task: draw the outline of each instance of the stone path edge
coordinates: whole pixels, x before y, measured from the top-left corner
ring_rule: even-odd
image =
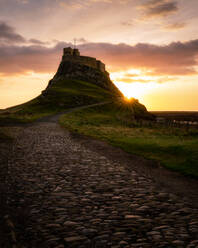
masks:
[[[181,173],[172,171],[164,167],[157,161],[145,158],[141,156],[133,154],[129,154],[120,148],[113,146],[107,142],[88,136],[81,134],[71,130],[69,130],[73,138],[87,148],[104,156],[111,160],[116,161],[127,166],[133,170],[135,170],[150,178],[154,179],[154,180],[158,187],[165,188],[168,192],[173,193],[173,192],[180,198],[187,198],[189,203],[194,207],[198,208],[198,180],[189,176],[182,175]],[[68,130],[67,128],[61,127],[64,129]]]

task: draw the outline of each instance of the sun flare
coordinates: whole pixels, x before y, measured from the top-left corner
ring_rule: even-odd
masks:
[[[155,81],[155,78],[150,76],[146,75],[146,73],[138,69],[134,69],[130,70],[121,72],[111,73],[111,78],[115,84],[124,95],[127,99],[128,99],[134,98],[143,100],[144,95],[148,94],[152,89],[156,88],[157,84]]]
[[[140,83],[135,83],[131,84],[122,82],[115,82],[115,84],[124,95],[127,99],[134,98],[141,98],[144,94],[146,91],[147,86],[146,88],[145,86]]]

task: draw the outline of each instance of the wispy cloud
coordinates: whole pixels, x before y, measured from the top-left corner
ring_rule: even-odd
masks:
[[[27,0],[17,0],[18,3],[26,4],[30,1]]]
[[[156,76],[148,78],[147,72],[144,72],[140,74],[142,75],[132,75],[126,74],[122,77],[116,78],[116,82],[132,83],[141,83],[146,84],[156,82],[160,84],[168,82],[173,82],[177,80],[178,80],[178,78],[173,76]],[[148,79],[143,79],[146,77]]]
[[[89,2],[96,3],[112,3],[114,1],[112,0],[89,0]]]
[[[4,21],[0,21],[0,45],[4,45],[8,44],[10,45],[19,44],[23,45],[21,44],[31,45],[29,44],[40,45],[48,45],[49,43],[50,42],[46,42],[36,39],[29,39],[29,40],[24,37],[18,33],[17,33],[13,27],[9,25],[5,22]]]
[[[94,4],[114,4],[116,3],[121,4],[125,4],[129,2],[131,0],[56,0],[58,1],[60,6],[66,8],[68,8],[79,9],[88,7]]]
[[[169,24],[163,27],[165,30],[176,31],[180,29],[182,29],[186,27],[187,25],[187,23],[183,22],[180,23],[178,22],[170,24]]]
[[[26,42],[26,39],[21,35],[16,32],[14,28],[10,26],[6,23],[2,21],[0,21],[0,44],[5,43],[5,44],[10,43],[22,43]]]
[[[44,42],[37,39],[29,39],[28,42],[32,44],[39,45],[47,45],[50,43],[48,42]]]
[[[86,6],[86,3],[82,1],[60,1],[59,4],[60,6],[67,9],[67,8],[80,9],[81,9],[81,8]]]
[[[136,82],[141,83],[148,83],[153,82],[151,80],[147,80],[141,79],[140,78],[136,79],[129,77],[125,77],[127,76],[121,78],[117,78],[116,81],[118,82],[133,83],[138,83]]]
[[[88,40],[87,40],[83,38],[77,38],[76,41],[78,43],[88,43]]]
[[[177,2],[173,0],[149,0],[143,4],[138,6],[139,9],[143,11],[142,12],[143,18],[149,19],[148,18],[160,17],[164,17],[171,14],[172,14],[179,10],[178,9]]]
[[[134,24],[135,23],[131,20],[127,20],[129,21],[123,21],[122,20],[121,25],[126,26],[133,26]]]

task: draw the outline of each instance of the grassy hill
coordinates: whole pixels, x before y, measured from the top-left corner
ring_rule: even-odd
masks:
[[[50,115],[70,109],[75,107],[82,106],[109,101],[114,102],[124,97],[119,91],[113,90],[106,88],[100,86],[86,81],[82,81],[75,79],[67,78],[63,78],[58,80],[45,90],[41,95],[34,99],[24,104],[9,108],[5,110],[0,113],[0,123],[7,123],[20,122],[24,123],[33,121],[44,116]],[[136,112],[136,117],[140,117],[144,118],[144,116],[148,117],[149,115],[145,107],[136,100],[134,100],[133,103],[134,108],[136,111],[129,109],[129,114],[134,115]]]
[[[124,101],[117,100],[125,98],[119,90],[112,82],[107,71],[103,71],[97,68],[78,62],[75,58],[66,61],[62,60],[55,75],[49,82],[47,87],[40,96],[24,104],[13,107],[1,112],[0,115],[0,123],[19,122],[28,122],[33,121],[41,117],[65,111],[73,108],[104,102],[113,102],[120,101],[122,105]],[[148,113],[145,107],[136,100],[133,101],[127,111],[135,118],[147,118],[153,116]]]
[[[45,94],[41,95],[34,99],[24,104],[9,108],[5,110],[0,113],[0,122],[6,123],[15,122],[27,122],[35,120],[41,117],[53,114],[59,112],[64,111],[71,108],[105,101],[112,101],[116,96],[109,91],[91,83],[81,81],[72,79],[66,79],[64,80],[59,80],[45,92]]]

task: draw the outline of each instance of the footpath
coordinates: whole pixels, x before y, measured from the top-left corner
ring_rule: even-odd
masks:
[[[146,176],[134,169],[132,160],[130,167],[125,164],[102,155],[98,152],[90,149],[76,140],[70,132],[61,128],[57,122],[57,118],[46,119],[24,127],[19,127],[17,137],[8,156],[7,190],[8,195],[7,202],[9,210],[8,216],[12,220],[15,240],[10,235],[10,247],[23,248],[62,248],[67,247],[90,248],[117,248],[121,247],[128,248],[153,248],[162,247],[167,248],[178,247],[193,248],[198,247],[198,209],[192,206],[187,199],[178,197],[174,194],[158,187],[152,178]]]

